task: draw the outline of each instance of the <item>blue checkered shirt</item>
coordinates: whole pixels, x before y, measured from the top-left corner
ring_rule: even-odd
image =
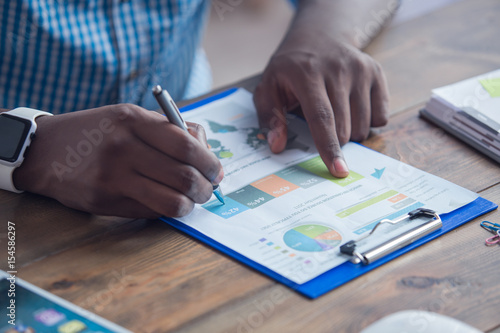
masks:
[[[134,103],[150,109],[156,109],[157,105],[151,93],[151,87],[158,83],[168,90],[174,99],[188,98],[209,90],[211,82],[210,69],[199,43],[206,20],[210,2],[201,0],[0,0],[0,108],[11,108],[25,106],[52,112],[56,114],[116,103]]]

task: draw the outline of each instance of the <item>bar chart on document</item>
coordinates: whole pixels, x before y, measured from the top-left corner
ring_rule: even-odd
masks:
[[[335,178],[329,174],[327,169],[319,156],[312,159],[290,167],[258,180],[238,190],[226,195],[227,201],[224,206],[215,201],[202,205],[205,209],[225,219],[229,219],[250,209],[256,209],[272,200],[286,195],[298,189],[306,190],[327,181],[331,182],[341,187],[347,187],[366,177],[352,170],[347,178]],[[358,213],[366,214],[368,210],[371,216],[377,215],[375,211],[386,211],[385,207],[391,208],[396,216],[404,215],[411,210],[421,207],[423,204],[405,195],[394,190],[388,190],[364,201],[348,207],[334,215],[340,219],[353,217]],[[366,221],[365,219],[351,218],[351,223],[358,225]],[[360,234],[371,227],[371,222],[363,228],[359,229],[356,233]],[[383,171],[374,171],[373,177],[381,177]],[[300,195],[306,197],[304,193]],[[382,204],[384,209],[380,209]]]

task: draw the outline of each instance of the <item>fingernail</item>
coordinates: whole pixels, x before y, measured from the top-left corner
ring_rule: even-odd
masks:
[[[348,175],[349,174],[349,170],[345,161],[343,158],[336,158],[334,161],[334,167],[338,174],[344,175],[344,177]]]
[[[277,131],[276,129],[269,131],[267,135],[267,139],[270,147],[271,146],[272,147],[274,143],[278,136]]]
[[[221,182],[224,177],[224,172],[222,168],[221,167],[220,172],[216,178],[215,178],[213,182],[216,186],[217,185]]]

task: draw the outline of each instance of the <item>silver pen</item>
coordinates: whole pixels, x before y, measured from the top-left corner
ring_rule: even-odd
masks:
[[[153,87],[152,92],[162,110],[170,122],[188,132],[187,125],[183,119],[178,108],[168,92],[159,85]],[[213,185],[213,193],[222,204],[225,204],[222,191],[220,185]]]

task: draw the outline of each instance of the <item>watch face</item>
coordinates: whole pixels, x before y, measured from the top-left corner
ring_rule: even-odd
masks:
[[[6,114],[0,114],[0,159],[9,162],[15,162],[18,158],[31,127],[31,121]]]

